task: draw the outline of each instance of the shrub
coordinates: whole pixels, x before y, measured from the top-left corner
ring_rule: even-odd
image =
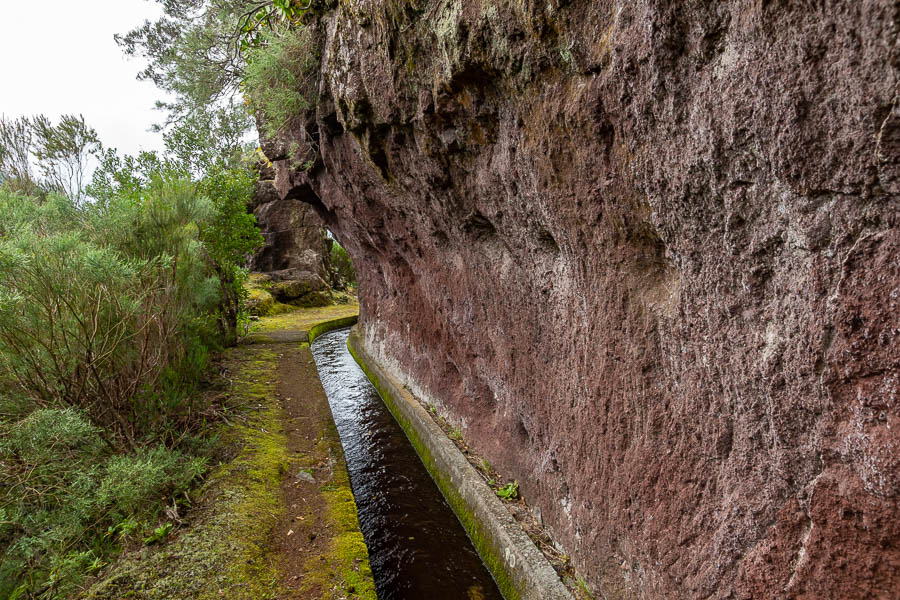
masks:
[[[0,190],[0,315],[0,379],[14,380],[41,408],[73,406],[84,409],[95,424],[111,429],[133,449],[137,439],[167,426],[166,420],[191,411],[198,374],[205,368],[209,346],[232,343],[245,299],[243,257],[263,241],[246,206],[255,181],[248,169],[217,170],[196,184],[160,161],[142,157],[150,173],[113,173],[104,179],[102,200],[83,207],[66,198],[52,195],[45,203]]]
[[[102,558],[118,540],[105,532],[118,530],[121,523],[148,522],[154,518],[161,505],[159,498],[180,493],[204,468],[204,462],[161,447],[123,455],[112,454],[99,437],[102,432],[81,413],[73,409],[39,409],[15,423],[0,423],[0,542],[0,598],[8,597],[17,589],[30,597],[61,598],[73,591],[85,574],[102,564]]]
[[[243,267],[246,257],[265,242],[257,226],[255,217],[246,210],[253,194],[257,175],[248,168],[242,167],[232,169],[214,168],[199,183],[199,192],[211,199],[216,216],[200,228],[200,239],[204,244],[221,286],[220,330],[227,345],[236,342],[237,323],[245,313],[244,305],[248,297],[244,284],[248,277],[248,271]]]
[[[143,448],[132,454],[112,456],[106,464],[106,473],[97,491],[97,501],[109,509],[114,521],[118,522],[140,511],[141,506],[150,498],[158,499],[186,488],[191,481],[205,471],[205,460],[197,458],[189,460],[179,452],[171,451],[160,446],[153,448]]]
[[[82,115],[63,115],[56,126],[45,116],[39,115],[31,118],[23,117],[12,120],[0,115],[0,181],[7,189],[37,195],[53,191],[66,194],[73,201],[78,202],[83,199],[85,178],[90,171],[91,163],[100,153],[102,148],[95,130],[87,125]],[[37,178],[32,169],[32,164],[36,165],[41,176]]]
[[[302,27],[297,29],[269,31],[264,34],[257,47],[248,51],[243,83],[243,91],[252,108],[261,116],[265,134],[271,138],[315,105],[315,100],[319,58],[311,29]]]
[[[38,409],[14,426],[8,428],[4,439],[0,443],[0,455],[13,455],[23,464],[39,469],[51,468],[54,458],[65,457],[76,462],[86,456],[90,457],[102,452],[103,448],[100,429],[89,422],[78,412],[72,409],[55,410],[49,409]]]
[[[173,337],[177,334],[185,292],[178,293],[177,279],[189,279],[178,266],[175,257],[149,251],[148,258],[132,258],[115,249],[91,242],[85,234],[68,230],[80,220],[59,217],[79,212],[59,198],[46,209],[35,211],[26,197],[0,197],[0,218],[10,225],[0,243],[0,269],[5,274],[0,283],[0,370],[18,383],[40,407],[78,407],[87,411],[95,423],[114,428],[133,448],[138,406],[133,401],[141,390],[154,383],[177,349]]]
[[[173,502],[205,468],[205,462],[184,452],[208,450],[210,441],[197,433],[203,431],[200,382],[212,349],[233,341],[237,320],[243,309],[244,256],[263,241],[245,207],[255,183],[248,169],[210,168],[198,182],[169,159],[150,153],[122,159],[107,152],[88,190],[93,202],[46,192],[37,197],[13,191],[15,186],[0,185],[0,598],[62,598],[73,592],[85,575],[101,566],[125,534],[139,539],[151,532],[164,503]]]

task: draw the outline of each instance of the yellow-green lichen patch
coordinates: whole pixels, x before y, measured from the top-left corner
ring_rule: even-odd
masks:
[[[202,505],[191,516],[192,526],[165,546],[144,548],[124,555],[99,582],[86,591],[84,597],[95,600],[195,598],[201,600],[222,598],[256,600],[279,597],[279,574],[267,547],[270,532],[282,510],[279,487],[289,461],[280,411],[274,398],[274,386],[269,380],[278,359],[276,354],[261,347],[230,352],[228,359],[234,374],[234,386],[231,396],[232,404],[250,407],[241,421],[223,429],[223,441],[240,447],[236,458],[215,470],[204,487]]]
[[[290,313],[260,319],[257,331],[261,333],[290,330],[301,331],[308,331],[315,325],[322,322],[340,318],[358,315],[358,303],[343,304],[295,311]]]

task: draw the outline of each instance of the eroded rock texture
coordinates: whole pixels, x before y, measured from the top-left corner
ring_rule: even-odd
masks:
[[[306,301],[311,304],[327,303],[327,296],[322,293],[329,289],[327,281],[330,277],[328,240],[325,235],[323,222],[312,206],[297,199],[279,197],[272,179],[261,179],[254,194],[252,209],[266,243],[251,258],[249,266],[252,271],[266,274],[274,283],[269,288],[280,302]]]
[[[591,583],[607,594],[653,598],[895,598],[900,588],[900,410],[897,397],[900,350],[900,112],[898,104],[898,6],[893,0],[567,1],[430,0],[414,2],[345,0],[313,16],[321,52],[320,93],[315,111],[288,139],[319,157],[309,172],[276,162],[279,197],[312,204],[356,261],[364,332],[368,348],[464,428],[466,439],[521,488]]]

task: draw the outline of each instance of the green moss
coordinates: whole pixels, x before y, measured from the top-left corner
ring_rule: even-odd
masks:
[[[250,313],[260,316],[265,316],[270,314],[276,302],[273,296],[267,290],[259,288],[252,288],[248,289],[247,307]]]
[[[303,308],[310,308],[327,306],[334,303],[331,290],[308,291],[301,296],[288,301],[290,305]]]
[[[448,476],[437,468],[434,458],[424,441],[415,429],[398,408],[399,401],[365,362],[359,352],[348,340],[348,347],[350,352],[384,400],[386,405],[402,428],[425,466],[464,527],[482,559],[494,578],[505,600],[519,600],[521,594],[516,587],[510,574],[506,571],[503,557],[488,528],[478,520],[470,510]]]
[[[356,503],[350,486],[349,476],[344,459],[334,463],[331,480],[320,488],[327,507],[327,514],[323,515],[334,534],[327,552],[323,555],[311,557],[306,565],[308,574],[303,584],[303,590],[321,589],[322,598],[360,598],[364,600],[377,600],[367,549],[359,526]],[[340,439],[333,422],[327,426],[316,454],[323,456],[343,456]]]
[[[276,301],[269,312],[265,315],[259,315],[262,316],[275,316],[289,313],[297,311],[297,307],[292,305],[286,304]]]
[[[247,308],[249,313],[260,317],[273,316],[290,312],[297,310],[297,307],[279,302],[272,294],[273,284],[269,278],[263,274],[256,273],[252,273],[245,285],[248,294],[247,303]]]
[[[241,349],[248,359],[236,373],[234,396],[238,402],[263,406],[260,410],[248,414],[246,422],[233,425],[223,432],[223,442],[242,448],[234,460],[219,467],[209,479],[202,492],[208,506],[197,517],[198,523],[164,547],[126,555],[102,580],[87,591],[83,597],[96,600],[111,600],[125,597],[143,599],[184,598],[210,599],[229,598],[253,600],[279,597],[280,589],[278,572],[267,551],[270,532],[283,508],[281,504],[280,483],[290,460],[282,427],[282,417],[274,397],[274,387],[266,379],[277,364],[277,355],[263,348]]]
[[[328,517],[334,527],[341,532],[333,538],[326,560],[328,561],[339,585],[345,592],[352,593],[359,597],[372,600],[376,599],[375,587],[368,556],[368,551],[359,528],[356,504],[347,482],[324,494],[328,505],[329,513]]]
[[[234,449],[235,458],[217,467],[200,492],[202,501],[190,516],[191,526],[167,544],[127,554],[83,596],[95,600],[192,598],[207,600],[222,598],[252,600],[284,597],[278,560],[285,558],[270,551],[271,534],[284,512],[281,484],[288,470],[311,467],[330,456],[342,456],[341,443],[333,422],[325,423],[324,434],[313,453],[291,456],[287,449],[287,437],[283,428],[284,416],[275,397],[272,376],[278,366],[278,354],[262,345],[232,349],[226,357],[235,366],[231,404],[262,408],[245,413],[245,418],[220,430],[221,447]],[[325,518],[333,535],[326,553],[310,558],[303,588],[319,591],[322,598],[357,598],[377,600],[368,554],[358,523],[357,510],[343,459],[334,463],[333,478],[321,491],[328,509],[321,514],[310,514],[300,527],[311,527]],[[276,319],[264,319],[271,329],[310,330],[310,340],[331,329],[352,324],[356,318],[354,305],[296,312]]]
[[[312,309],[296,310],[290,313],[261,319],[257,331],[263,333],[288,330],[299,331],[308,331],[323,322],[345,317],[355,317],[358,313],[358,304],[350,304],[336,305]]]

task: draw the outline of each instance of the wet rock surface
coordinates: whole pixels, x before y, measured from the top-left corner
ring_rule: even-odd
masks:
[[[361,325],[367,349],[460,427],[469,443],[519,485],[590,583],[600,589],[653,598],[890,598],[900,586],[900,414],[897,397],[900,354],[900,147],[898,7],[893,0],[788,2],[463,2],[343,2],[312,17],[322,57],[318,105],[294,131],[263,149],[316,140],[316,164],[305,172],[276,159],[272,212],[304,202],[314,209],[354,259],[360,283]]]

